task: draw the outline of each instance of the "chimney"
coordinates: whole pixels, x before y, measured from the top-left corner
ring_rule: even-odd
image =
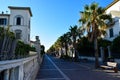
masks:
[[[3,10],[2,13],[3,14],[4,14]]]
[[[6,11],[6,14],[8,14],[8,11]]]

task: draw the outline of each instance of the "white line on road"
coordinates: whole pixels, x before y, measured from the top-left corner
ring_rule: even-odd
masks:
[[[38,80],[63,80],[65,78],[47,78],[45,79],[35,79]]]
[[[46,55],[49,60],[55,67],[61,74],[66,80],[71,80],[69,77],[62,72],[52,60]]]

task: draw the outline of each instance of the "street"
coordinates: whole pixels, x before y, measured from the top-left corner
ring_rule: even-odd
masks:
[[[91,62],[87,63],[81,62],[77,62],[69,61],[57,58],[58,57],[53,57],[48,55],[44,55],[44,58],[40,68],[37,75],[36,80],[120,80],[120,72],[116,73],[113,72],[109,70],[110,71],[105,70],[107,71],[104,71],[100,69],[95,69],[93,68],[94,64]]]

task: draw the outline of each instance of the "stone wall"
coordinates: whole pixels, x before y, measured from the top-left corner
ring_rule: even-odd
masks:
[[[26,58],[14,60],[5,61],[1,61],[0,64],[0,75],[1,79],[0,80],[34,80],[36,75],[39,68],[38,57],[37,59],[38,55],[35,55],[27,58]]]

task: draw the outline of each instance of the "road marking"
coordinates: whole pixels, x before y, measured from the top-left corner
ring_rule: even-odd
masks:
[[[66,76],[57,66],[50,58],[46,55],[49,60],[55,67],[61,74],[65,79],[66,80],[71,80],[68,76],[67,78],[67,74]]]

